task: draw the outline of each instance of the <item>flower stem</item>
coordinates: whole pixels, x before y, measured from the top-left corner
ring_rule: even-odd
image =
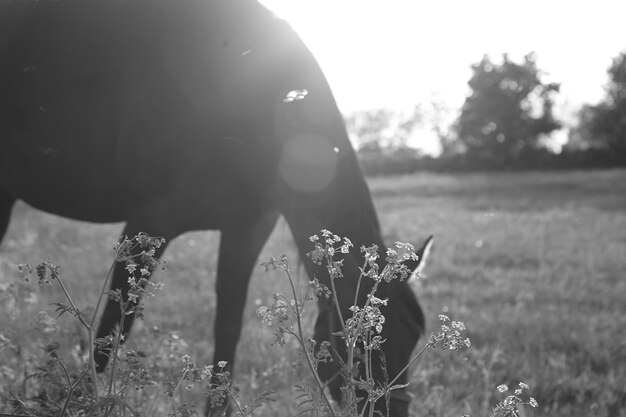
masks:
[[[229,388],[227,386],[226,390],[232,402],[233,403],[234,403],[238,410],[241,417],[245,417],[248,415],[241,407],[241,406],[234,396]]]
[[[291,287],[295,302],[296,321],[298,330],[298,334],[296,338],[300,344],[305,354],[307,364],[313,375],[320,390],[321,396],[324,400],[332,417],[336,417],[331,404],[324,390],[324,385],[320,379],[309,352],[304,341],[301,322],[301,313],[293,280],[288,268],[286,268],[285,272]]]
[[[111,395],[114,391],[114,386],[118,353],[123,335],[124,324],[126,313],[127,305],[131,302],[121,302],[120,307],[121,315],[119,327],[113,347],[111,354],[112,355],[111,372],[109,382],[108,395]]]
[[[352,305],[357,306],[358,301],[358,297],[360,289],[361,282],[364,275],[363,272],[364,271],[366,266],[367,266],[367,260],[365,260],[361,269],[359,270],[361,271],[358,279],[355,294],[354,301]]]
[[[69,385],[69,389],[62,409],[59,415],[59,417],[63,417],[64,416],[70,401],[72,395],[74,391],[78,385],[86,375],[86,372],[83,372],[74,383],[74,384]],[[59,360],[59,362],[63,368],[67,376],[69,383],[69,375],[67,375],[67,369],[63,363]]]
[[[89,342],[89,346],[94,346],[93,333],[93,325],[95,318],[96,311],[90,323],[87,323],[85,319],[77,308],[64,283],[57,271],[48,264],[47,266],[56,279],[59,283],[76,316],[80,322],[86,329],[88,333]],[[95,366],[95,362],[92,355],[90,360],[91,375],[93,380],[95,402],[99,403],[99,396],[97,384],[97,376]],[[61,416],[62,416],[68,403],[66,403],[62,411]],[[100,413],[99,408],[96,412],[99,417]],[[74,386],[71,391],[76,388]],[[101,293],[100,298],[103,297]],[[82,375],[80,379],[82,379]],[[68,400],[69,402],[69,395]]]
[[[426,349],[430,347],[431,345],[430,343],[426,343],[420,350],[419,352],[414,355],[411,359],[402,369],[392,380],[388,385],[389,387],[393,386],[393,385],[399,378],[412,364],[414,362],[426,351]]]

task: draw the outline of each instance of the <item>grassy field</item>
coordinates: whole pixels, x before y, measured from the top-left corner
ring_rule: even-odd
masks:
[[[418,241],[433,233],[437,240],[427,268],[428,278],[419,284],[419,297],[427,313],[430,331],[437,330],[437,315],[443,310],[454,319],[466,322],[473,347],[462,354],[432,351],[412,369],[412,413],[417,416],[487,416],[499,398],[496,385],[526,382],[540,405],[530,416],[626,416],[626,170],[599,171],[504,173],[449,175],[419,174],[370,180],[387,241]],[[0,252],[0,287],[4,290],[0,312],[0,332],[14,337],[16,325],[27,330],[40,310],[63,296],[57,287],[36,289],[37,303],[9,303],[8,291],[14,291],[15,263],[52,261],[63,266],[63,273],[81,306],[92,305],[112,257],[112,249],[122,225],[93,226],[42,214],[19,204]],[[175,240],[165,254],[169,269],[154,279],[165,282],[165,291],[149,302],[146,320],[136,330],[130,342],[159,351],[150,338],[153,325],[158,324],[163,331],[176,332],[196,362],[210,363],[217,234],[208,232],[189,233]],[[261,413],[268,416],[293,414],[294,401],[290,386],[302,379],[302,369],[291,364],[298,358],[291,347],[270,346],[273,331],[262,326],[255,313],[258,304],[270,302],[272,292],[288,290],[283,275],[266,273],[260,267],[253,278],[248,297],[247,319],[239,349],[236,378],[244,399],[269,388],[278,390],[278,401],[265,407]],[[30,355],[36,356],[44,337],[34,332],[21,338],[22,353],[0,349],[0,381],[14,381],[28,368]],[[285,253],[297,264],[289,229],[281,223],[264,249],[262,258]],[[66,354],[78,340],[78,325],[65,316],[58,321]]]

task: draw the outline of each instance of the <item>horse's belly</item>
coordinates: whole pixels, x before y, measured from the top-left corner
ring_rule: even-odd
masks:
[[[26,155],[19,152],[10,152],[11,159],[3,161],[0,171],[0,187],[16,197],[41,210],[73,219],[100,222],[109,222],[122,221],[124,217],[123,191],[108,179],[114,176],[111,172],[103,171],[98,175],[82,171],[80,165],[73,164],[51,149],[37,149]]]

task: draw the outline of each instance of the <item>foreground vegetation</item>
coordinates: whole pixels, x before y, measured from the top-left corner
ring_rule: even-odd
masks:
[[[623,273],[626,268],[626,171],[468,175],[463,176],[421,175],[375,179],[371,183],[388,241],[416,241],[433,232],[438,240],[426,273],[431,277],[419,285],[420,299],[428,313],[430,331],[436,330],[440,311],[466,323],[473,347],[460,356],[432,352],[414,368],[412,409],[416,415],[448,416],[468,413],[474,416],[488,415],[500,398],[494,388],[498,384],[516,385],[519,380],[529,384],[540,405],[536,415],[565,416],[617,416],[624,415],[626,393],[625,346],[619,330],[626,327]],[[169,271],[156,279],[165,283],[166,291],[153,300],[144,323],[128,342],[157,353],[166,345],[168,353],[184,348],[198,363],[211,363],[210,323],[213,313],[216,234],[194,232],[175,241],[166,254]],[[94,304],[108,264],[102,261],[115,242],[120,226],[94,226],[71,222],[18,206],[0,257],[0,284],[6,289],[15,276],[15,263],[51,260],[66,267],[62,272],[84,305]],[[278,390],[278,401],[263,406],[262,415],[295,415],[292,386],[307,370],[293,364],[298,355],[288,339],[285,348],[270,346],[274,336],[260,325],[255,311],[276,292],[289,293],[288,284],[279,272],[267,274],[260,267],[250,288],[246,325],[238,352],[238,378],[242,397],[253,397],[268,389]],[[60,289],[34,293],[22,306],[2,305],[8,314],[0,316],[0,328],[5,328],[7,319],[21,321],[25,330],[31,325],[26,317],[11,317],[11,310],[36,313],[63,296]],[[286,225],[279,226],[264,251],[264,259],[293,247]],[[57,330],[68,352],[80,345],[79,328],[68,320]],[[0,355],[0,372],[8,372],[12,355]],[[161,340],[157,345],[152,337],[158,324]],[[304,326],[311,329],[313,316],[306,316]],[[295,252],[286,252],[291,259],[297,259]],[[34,348],[20,354],[37,354]]]

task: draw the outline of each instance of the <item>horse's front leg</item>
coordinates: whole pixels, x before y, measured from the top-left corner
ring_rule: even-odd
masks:
[[[259,254],[277,222],[278,214],[274,212],[264,212],[252,221],[242,221],[240,225],[222,230],[216,284],[217,306],[214,326],[215,348],[214,359],[215,371],[220,370],[217,366],[219,362],[224,361],[228,364],[225,369],[233,375],[236,348],[241,333],[243,313],[247,295],[248,284]],[[211,407],[211,399],[208,400],[206,412],[208,416],[221,416],[230,414],[227,398],[220,406],[215,404]]]

